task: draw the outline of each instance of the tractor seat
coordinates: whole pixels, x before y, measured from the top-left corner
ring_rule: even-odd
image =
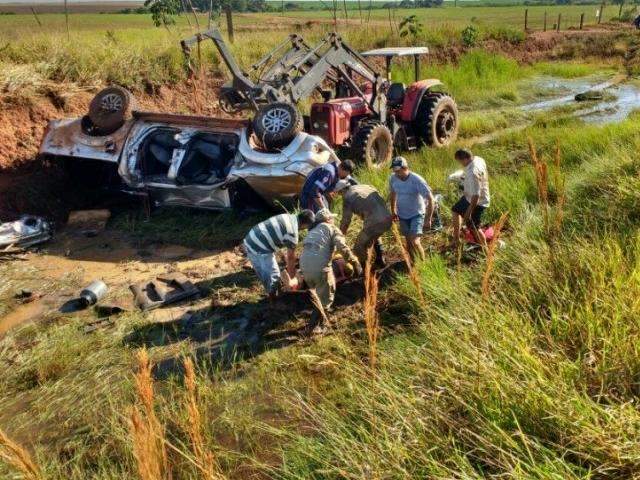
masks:
[[[387,94],[387,101],[390,106],[397,106],[402,105],[404,99],[405,93],[405,83],[392,83],[389,87]]]

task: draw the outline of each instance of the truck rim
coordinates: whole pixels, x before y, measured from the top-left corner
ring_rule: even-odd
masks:
[[[290,112],[283,108],[276,107],[268,110],[262,120],[262,124],[266,131],[270,133],[278,133],[290,126],[292,121]]]
[[[121,96],[117,94],[112,93],[104,96],[100,103],[100,107],[103,111],[110,112],[117,112],[123,110],[123,100]]]

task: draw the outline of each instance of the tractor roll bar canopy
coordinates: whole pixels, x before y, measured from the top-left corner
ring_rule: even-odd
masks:
[[[425,55],[429,53],[428,47],[388,47],[378,49],[370,50],[361,54],[363,56],[377,56],[385,58],[387,79],[390,79],[391,62],[393,57],[412,56],[414,57],[415,80],[417,82],[419,78],[420,62],[419,58],[421,55]]]

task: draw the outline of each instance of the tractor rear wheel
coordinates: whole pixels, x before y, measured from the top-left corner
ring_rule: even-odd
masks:
[[[417,134],[418,138],[428,145],[438,147],[444,147],[450,145],[457,137],[459,124],[458,121],[458,110],[454,99],[446,93],[428,93],[423,98],[419,106],[414,124],[414,128]]]
[[[112,86],[101,90],[92,100],[89,106],[88,118],[89,118],[96,134],[103,135],[108,135],[118,130],[131,115],[132,110],[135,108],[135,102],[131,93],[122,87]]]
[[[391,132],[384,124],[377,122],[364,122],[355,133],[351,148],[351,153],[354,160],[364,162],[370,168],[379,168],[388,163],[391,159],[393,152],[393,140]]]
[[[269,150],[282,148],[290,143],[304,128],[304,120],[300,111],[294,106],[290,104],[282,102],[278,102],[263,106],[258,111],[254,117],[252,124],[255,135],[265,148]]]

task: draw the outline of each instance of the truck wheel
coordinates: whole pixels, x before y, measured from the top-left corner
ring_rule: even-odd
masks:
[[[289,103],[278,102],[261,107],[255,116],[252,123],[255,135],[263,145],[268,150],[281,148],[289,144],[304,128],[304,120],[300,111],[294,106]]]
[[[355,161],[363,161],[370,168],[378,168],[388,163],[391,159],[393,151],[393,139],[390,131],[384,124],[377,122],[368,122],[361,125],[356,132],[352,143],[351,152]]]
[[[108,135],[119,129],[130,116],[135,104],[132,94],[127,90],[121,87],[113,86],[101,90],[92,100],[89,107],[88,117],[93,125],[95,133],[103,135]]]
[[[425,144],[437,147],[443,147],[452,143],[457,137],[459,124],[458,121],[458,111],[457,106],[453,98],[447,94],[443,93],[430,93],[424,96],[419,106],[414,125],[417,135]]]
[[[226,113],[231,114],[236,113],[240,111],[243,100],[236,91],[232,90],[222,90],[220,94],[219,101],[219,105],[222,111]]]

